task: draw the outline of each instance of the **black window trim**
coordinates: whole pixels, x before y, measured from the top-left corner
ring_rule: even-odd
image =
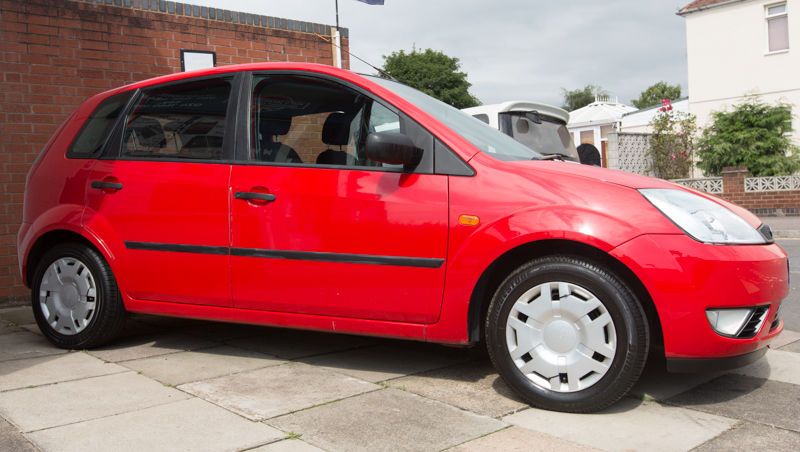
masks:
[[[408,174],[446,175],[472,177],[475,173],[474,169],[457,154],[444,144],[443,149],[451,154],[471,170],[471,174],[461,171],[452,174],[443,172],[436,172],[436,142],[443,143],[437,135],[417,121],[386,100],[365,89],[346,80],[333,76],[300,70],[258,70],[254,71],[247,71],[249,77],[242,85],[239,100],[238,116],[242,119],[237,130],[237,146],[234,164],[257,166],[324,169],[339,170],[369,171]],[[283,75],[300,76],[310,78],[315,78],[341,85],[366,97],[371,100],[380,104],[400,117],[413,122],[433,138],[432,149],[431,172],[406,171],[402,169],[348,165],[327,165],[312,163],[290,163],[253,161],[248,158],[250,148],[250,104],[252,100],[252,79],[256,76],[281,76]]]
[[[198,77],[186,78],[146,87],[137,90],[118,119],[100,158],[104,160],[138,161],[211,164],[232,164],[234,160],[234,153],[236,146],[236,135],[239,110],[237,102],[242,85],[243,72],[232,72]],[[122,156],[122,137],[127,119],[135,105],[137,105],[145,91],[157,89],[162,89],[177,85],[213,79],[231,79],[231,89],[229,94],[225,125],[225,134],[223,140],[223,151],[221,159],[156,158],[148,157]]]
[[[99,102],[87,118],[79,131],[73,138],[66,152],[66,158],[71,159],[96,159],[103,155],[115,136],[115,132],[121,120],[127,115],[127,111],[131,106],[132,101],[138,96],[138,89],[124,91],[108,96]],[[94,152],[90,154],[73,153],[73,147],[78,139],[88,126],[95,112],[107,101],[114,97],[127,94],[129,97],[109,131],[102,145]]]

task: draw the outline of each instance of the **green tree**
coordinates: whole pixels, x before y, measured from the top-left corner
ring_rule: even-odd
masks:
[[[674,111],[670,108],[664,106],[659,113],[654,117],[650,124],[653,131],[650,137],[650,143],[649,152],[652,163],[651,170],[655,176],[666,179],[684,178],[689,177],[692,165],[695,137],[697,129],[695,116],[687,113]]]
[[[383,71],[400,81],[459,109],[480,105],[480,101],[469,92],[470,84],[467,80],[467,74],[460,70],[460,64],[458,58],[450,57],[442,52],[429,49],[422,51],[414,49],[407,54],[403,49],[384,57]]]
[[[562,108],[570,112],[583,107],[595,101],[596,96],[607,96],[608,94],[604,89],[599,86],[589,84],[582,88],[572,90],[562,89],[564,100]]]
[[[800,169],[800,150],[792,144],[789,135],[792,131],[792,114],[790,105],[780,103],[774,105],[766,104],[754,97],[728,111],[720,111],[712,113],[712,125],[704,130],[698,144],[699,166],[707,175],[719,175],[723,168],[745,166],[753,176],[770,176],[791,174]]]
[[[663,99],[668,99],[673,101],[680,98],[682,93],[680,85],[671,85],[664,81],[660,81],[645,89],[640,95],[638,99],[632,100],[632,104],[639,109],[645,108],[660,104]]]

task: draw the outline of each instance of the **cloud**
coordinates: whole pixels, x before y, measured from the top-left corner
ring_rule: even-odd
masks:
[[[587,84],[599,84],[626,104],[648,86],[660,80],[681,84],[686,94],[687,76],[684,20],[674,14],[687,1],[665,0],[494,0],[386,0],[386,6],[372,6],[353,0],[339,0],[341,26],[349,28],[352,53],[378,66],[382,64],[382,56],[399,49],[433,48],[459,58],[473,85],[472,92],[486,104],[515,99],[528,99],[557,104],[562,103],[561,89],[582,87]],[[331,24],[335,21],[334,0],[188,0],[192,3],[273,16]],[[365,65],[352,58],[351,69],[361,72],[375,72]]]

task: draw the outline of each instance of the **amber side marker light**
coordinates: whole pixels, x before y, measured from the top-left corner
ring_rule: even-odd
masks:
[[[477,226],[480,222],[480,220],[478,216],[470,215],[460,215],[459,218],[459,224],[467,226]]]

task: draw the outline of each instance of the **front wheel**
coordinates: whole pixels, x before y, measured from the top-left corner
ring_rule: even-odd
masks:
[[[500,285],[491,302],[486,321],[487,348],[493,363],[506,382],[531,405],[551,410],[569,412],[592,412],[608,407],[625,395],[638,380],[646,361],[649,343],[648,325],[642,308],[631,290],[609,270],[582,258],[569,256],[551,256],[534,260],[517,269]]]
[[[35,319],[44,336],[55,345],[62,348],[77,349],[89,348],[101,345],[113,339],[123,328],[126,315],[115,279],[107,262],[96,250],[78,243],[64,243],[55,246],[44,254],[37,267],[32,282],[32,304]]]

